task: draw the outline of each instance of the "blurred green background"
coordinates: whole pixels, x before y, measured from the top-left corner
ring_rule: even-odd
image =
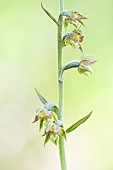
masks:
[[[0,0],[0,170],[60,170],[58,151],[57,147],[50,143],[45,147],[43,147],[43,140],[44,140],[38,132],[38,124],[32,124],[37,107],[42,106],[37,97],[34,90],[36,86],[42,94],[49,100],[57,104],[58,101],[57,96],[58,91],[57,86],[57,30],[55,24],[45,15],[40,6],[41,1],[37,0],[28,1],[26,0]],[[64,76],[65,82],[65,105],[64,110],[65,114],[64,119],[64,123],[66,128],[73,123],[90,112],[93,108],[93,114],[89,120],[75,131],[68,135],[68,140],[66,144],[67,156],[68,170],[113,170],[113,160],[112,156],[113,152],[113,77],[113,6],[113,0],[97,0],[93,1],[87,0],[83,1],[77,0],[65,1],[65,9],[78,9],[89,19],[86,21],[87,29],[83,29],[85,36],[83,45],[85,53],[95,54],[98,61],[93,67],[95,73],[93,77],[91,78],[78,74],[77,71],[71,70],[66,72]],[[58,15],[58,1],[50,0],[43,0],[43,4],[57,19]],[[81,52],[73,51],[70,47],[66,47],[64,51],[64,63],[72,59],[77,59],[81,56]]]

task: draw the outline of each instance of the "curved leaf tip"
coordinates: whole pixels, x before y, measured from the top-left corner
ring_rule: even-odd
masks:
[[[56,26],[59,26],[57,21],[50,13],[50,12],[45,9],[41,1],[41,6],[44,11],[53,21],[54,22],[58,25]]]
[[[44,105],[47,103],[46,99],[42,96],[36,88],[34,88],[36,92],[38,97],[40,100]]]

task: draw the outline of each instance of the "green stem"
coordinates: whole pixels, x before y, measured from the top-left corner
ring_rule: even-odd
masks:
[[[62,34],[63,22],[63,18],[61,15],[59,18],[58,34],[58,80],[59,96],[59,106],[58,119],[61,120],[63,119],[63,107],[64,93],[63,88],[64,84],[63,81],[59,81],[60,75],[62,68],[63,63],[62,54]],[[64,139],[65,138],[61,137],[59,139],[59,150],[60,160],[61,166],[61,170],[67,170],[66,162],[65,149],[64,143]],[[63,10],[64,6],[63,0],[60,0],[60,13]]]

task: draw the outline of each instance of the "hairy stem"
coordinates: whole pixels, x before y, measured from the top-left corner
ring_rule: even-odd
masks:
[[[59,96],[59,109],[58,116],[59,120],[62,120],[63,118],[63,107],[64,93],[63,88],[64,84],[63,81],[59,81],[60,75],[62,68],[63,61],[62,56],[62,32],[63,22],[63,18],[61,15],[59,18],[58,34],[58,80]],[[61,137],[59,139],[59,150],[60,160],[61,166],[61,170],[67,170],[66,162],[65,149],[64,143],[64,139],[65,138]],[[63,9],[63,5],[64,7],[63,1],[64,0],[60,0],[60,13]]]

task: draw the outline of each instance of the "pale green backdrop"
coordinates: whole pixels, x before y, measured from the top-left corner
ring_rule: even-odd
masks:
[[[59,160],[57,147],[50,143],[49,142],[45,148],[43,145],[43,140],[44,140],[38,132],[38,125],[30,123],[34,120],[35,111],[38,106],[42,106],[37,97],[33,87],[37,87],[44,96],[49,100],[57,104],[57,35],[56,25],[45,15],[40,6],[41,1],[37,0],[0,0],[0,170],[60,170]],[[93,114],[87,122],[69,135],[66,145],[67,155],[68,170],[113,170],[113,0],[97,0],[93,1],[87,0],[83,1],[79,0],[65,0],[65,9],[79,9],[88,19],[86,22],[87,28],[83,29],[85,36],[83,45],[85,53],[91,53],[96,55],[95,59],[99,61],[93,66],[95,73],[93,77],[89,78],[78,74],[76,70],[71,70],[66,72],[64,77],[65,81],[65,94],[64,123],[66,128],[73,123],[93,110]],[[58,1],[52,0],[43,0],[43,4],[57,19],[58,15]],[[72,59],[78,59],[81,54],[80,52],[74,51],[68,46],[64,51],[64,63]]]

